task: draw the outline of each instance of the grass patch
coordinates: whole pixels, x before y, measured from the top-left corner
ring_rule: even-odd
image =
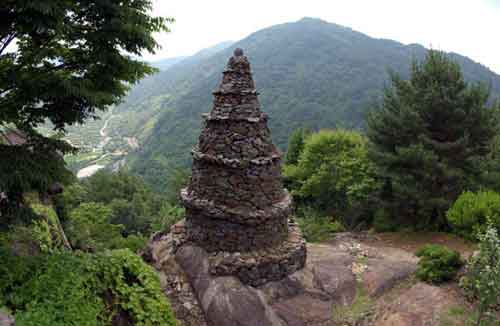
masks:
[[[439,322],[439,326],[454,326],[458,325],[469,326],[477,326],[478,312],[475,310],[471,311],[465,307],[459,306],[451,306],[447,311],[443,312],[440,316]],[[481,321],[480,326],[500,326],[500,320],[498,320],[497,316],[488,315]]]
[[[342,305],[337,305],[333,307],[333,313],[332,320],[337,323],[347,324],[352,325],[361,320],[367,317],[372,314],[374,307],[375,302],[366,292],[361,282],[358,282],[356,289],[356,294],[354,299],[351,305],[346,306]]]

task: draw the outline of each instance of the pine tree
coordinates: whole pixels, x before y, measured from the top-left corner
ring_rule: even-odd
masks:
[[[303,150],[306,138],[311,134],[310,130],[303,128],[299,128],[294,130],[290,136],[288,142],[288,146],[285,158],[285,164],[297,164],[299,157]]]
[[[367,133],[371,143],[370,155],[378,166],[382,179],[390,182],[391,195],[383,198],[384,205],[393,210],[393,215],[418,228],[439,228],[445,224],[444,212],[463,190],[474,186],[480,173],[478,162],[489,152],[489,144],[495,134],[495,124],[491,111],[487,107],[489,96],[489,90],[481,84],[469,84],[465,82],[458,64],[452,61],[442,52],[430,50],[423,62],[413,62],[409,80],[404,80],[396,74],[391,74],[392,87],[386,88],[382,103],[369,113],[367,123]]]

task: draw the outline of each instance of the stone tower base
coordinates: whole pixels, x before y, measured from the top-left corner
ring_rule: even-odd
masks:
[[[215,251],[208,254],[209,270],[211,275],[216,276],[232,276],[236,277],[244,284],[255,286],[259,286],[271,281],[278,281],[303,268],[306,261],[306,244],[297,225],[293,222],[289,220],[287,239],[276,245],[268,248],[242,252]],[[171,227],[172,243],[174,253],[183,246],[192,245],[197,245],[189,237],[186,231],[185,222],[184,220]]]
[[[236,276],[245,284],[256,286],[264,284],[270,281],[278,281],[303,268],[306,260],[306,244],[297,225],[293,222],[289,222],[288,236],[286,240],[273,247],[241,253],[234,253],[220,252],[212,253],[209,257],[210,269],[211,275],[224,276]]]

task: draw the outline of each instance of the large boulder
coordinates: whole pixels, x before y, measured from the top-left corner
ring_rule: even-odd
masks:
[[[275,313],[266,302],[262,292],[250,286],[245,286],[236,277],[215,277],[210,274],[208,256],[205,250],[199,247],[186,245],[180,248],[176,254],[176,259],[183,269],[187,276],[210,325],[225,326],[282,326],[284,325]]]
[[[13,317],[5,313],[0,310],[0,326],[14,326],[15,324]]]
[[[362,278],[364,287],[369,295],[373,297],[379,296],[386,291],[394,287],[399,282],[406,279],[414,273],[416,269],[416,264],[406,261],[397,261],[385,259],[367,259],[366,263],[367,267],[366,271],[363,273]]]
[[[315,297],[308,294],[302,294],[277,303],[273,305],[273,308],[280,317],[285,321],[287,326],[302,326],[322,324],[331,320],[333,311],[333,305],[331,301]]]

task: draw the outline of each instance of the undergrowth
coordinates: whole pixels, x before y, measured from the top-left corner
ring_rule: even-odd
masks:
[[[113,317],[125,312],[137,326],[165,326],[176,325],[171,309],[162,292],[159,281],[154,271],[137,256],[128,249],[109,251],[96,254],[60,252],[32,257],[13,256],[6,250],[0,249],[0,307],[5,307],[15,316],[17,326],[110,326]]]

